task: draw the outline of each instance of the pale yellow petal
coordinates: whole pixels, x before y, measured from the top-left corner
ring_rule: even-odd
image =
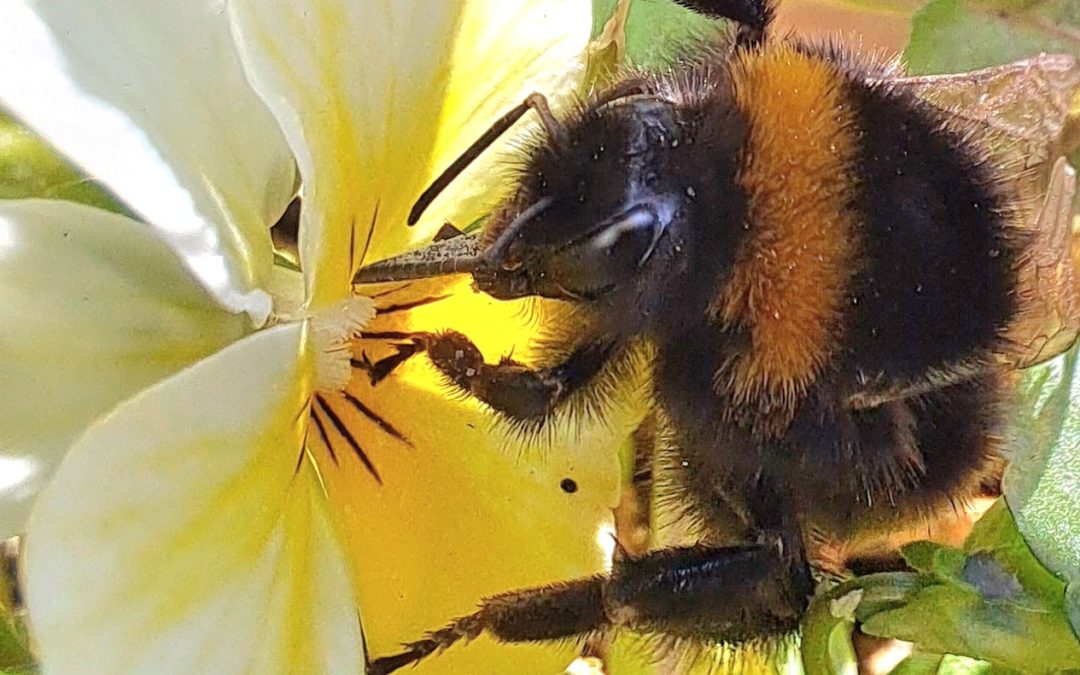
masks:
[[[309,462],[299,462],[305,432],[311,355],[305,347],[304,325],[293,324],[258,332],[125,402],[77,442],[34,508],[27,538],[26,589],[33,631],[46,672],[64,674],[299,673],[355,675],[362,669],[362,644],[347,568],[325,510],[325,499]]]
[[[589,36],[589,3],[573,0],[539,3],[528,0],[448,0],[437,2],[347,2],[343,0],[236,0],[228,5],[241,54],[256,87],[279,120],[300,165],[305,203],[301,229],[301,253],[314,305],[324,305],[348,294],[351,275],[362,259],[378,259],[432,236],[432,228],[406,228],[405,217],[414,200],[437,172],[500,114],[533,89],[545,90],[577,72],[577,60]],[[485,177],[487,189],[497,186],[487,166],[474,174]]]
[[[34,497],[46,483],[69,446],[93,420],[138,391],[240,338],[248,327],[247,317],[226,312],[198,282],[157,232],[129,218],[82,205],[54,200],[0,201],[0,401],[0,520],[0,537],[21,532]]]

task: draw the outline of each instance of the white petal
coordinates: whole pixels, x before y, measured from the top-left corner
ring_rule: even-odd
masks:
[[[164,233],[204,285],[231,311],[246,311],[260,324],[269,310],[268,297],[259,289],[273,264],[268,229],[282,213],[294,190],[294,166],[276,123],[246,81],[230,38],[222,0],[179,0],[135,3],[122,0],[0,0],[0,58],[7,65],[0,69],[0,102],[58,149],[111,189],[121,200]]]
[[[0,537],[21,531],[34,496],[42,488],[69,445],[92,421],[125,398],[244,335],[247,319],[224,311],[187,270],[171,250],[145,225],[118,215],[82,205],[56,201],[0,201],[0,401]]]
[[[500,114],[536,89],[550,93],[553,86],[580,71],[580,57],[590,33],[590,3],[574,0],[443,0],[439,2],[347,2],[343,0],[230,0],[229,8],[240,51],[254,84],[278,118],[295,153],[303,176],[305,205],[301,231],[301,251],[314,304],[326,304],[348,293],[351,274],[363,258],[382,258],[433,235],[433,229],[405,227],[409,207],[429,181]],[[477,166],[471,175],[485,178],[485,192],[499,183],[490,176],[490,164]],[[433,213],[429,222],[442,224],[441,216]]]
[[[94,427],[76,444],[32,513],[26,553],[27,594],[33,630],[46,671],[65,674],[318,673],[357,675],[362,669],[362,644],[348,570],[310,462],[297,463],[306,426],[305,408],[310,391],[310,353],[304,346],[304,326],[295,323],[259,332],[131,399]]]

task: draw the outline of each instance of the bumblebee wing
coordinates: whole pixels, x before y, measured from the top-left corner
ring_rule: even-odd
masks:
[[[1077,186],[1076,173],[1063,157],[1080,144],[1080,61],[1069,55],[1044,55],[1010,64],[963,74],[889,79],[882,84],[912,93],[945,113],[948,126],[985,150],[987,160],[997,167],[1015,212],[1015,226],[1028,243],[1020,266],[1017,293],[1020,308],[1015,321],[1007,330],[1000,361],[1014,367],[1026,367],[1047,360],[1067,349],[1080,333],[1080,241],[1073,233],[1073,207]]]
[[[893,78],[881,82],[910,93],[945,112],[952,125],[960,132],[982,131],[994,162],[1008,173],[1031,173],[1032,169],[1043,167],[1043,186],[1050,168],[1058,157],[1068,152],[1067,145],[1078,121],[1074,106],[1080,89],[1080,62],[1071,55],[1043,55],[1009,64],[960,74]]]
[[[1059,157],[1054,165],[1042,204],[1035,218],[1031,234],[1033,238],[1026,257],[1022,260],[1016,293],[1021,311],[1005,335],[1010,348],[1001,356],[1008,364],[1022,368],[1042,362],[1068,349],[1080,334],[1080,299],[1077,294],[1080,289],[1080,239],[1073,232],[1074,201],[1077,189],[1077,173],[1064,157]]]

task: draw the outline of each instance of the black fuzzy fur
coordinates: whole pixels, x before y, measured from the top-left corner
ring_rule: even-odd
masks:
[[[939,112],[909,94],[885,85],[854,84],[849,91],[861,127],[860,188],[857,204],[866,230],[862,239],[864,268],[851,295],[853,313],[849,341],[850,356],[842,367],[851,387],[867,388],[879,383],[915,382],[926,379],[929,370],[945,376],[951,367],[991,352],[1015,311],[1011,290],[1016,284],[1017,242],[1011,233],[1007,200],[997,185],[995,174],[975,145],[945,128]]]

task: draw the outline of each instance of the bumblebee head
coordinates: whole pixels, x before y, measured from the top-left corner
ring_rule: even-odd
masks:
[[[483,234],[485,270],[475,276],[479,288],[498,298],[532,295],[573,300],[592,300],[635,287],[651,268],[667,259],[679,219],[686,215],[690,195],[671,180],[681,134],[677,112],[671,104],[652,98],[637,98],[586,113],[557,138],[536,148],[522,171],[515,196],[495,216]]]
[[[564,126],[551,118],[546,119],[547,137],[529,152],[519,174],[515,193],[492,217],[480,237],[453,239],[362,269],[356,279],[360,282],[399,280],[458,272],[472,273],[478,289],[498,299],[537,296],[583,302],[615,301],[620,298],[650,302],[648,295],[688,268],[695,234],[689,224],[709,206],[701,201],[716,181],[711,166],[719,163],[693,147],[701,121],[669,101],[655,95],[635,95],[591,106]]]

